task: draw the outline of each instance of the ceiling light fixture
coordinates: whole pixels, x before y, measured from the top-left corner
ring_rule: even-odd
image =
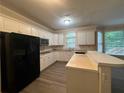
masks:
[[[68,16],[65,16],[64,21],[65,24],[68,25],[70,24],[71,20]]]

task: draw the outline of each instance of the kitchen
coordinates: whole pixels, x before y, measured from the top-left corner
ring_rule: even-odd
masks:
[[[124,61],[124,42],[123,44],[124,36],[124,24],[123,26],[124,21],[119,21],[124,14],[120,11],[116,17],[112,15],[114,15],[118,10],[124,9],[123,4],[124,2],[116,0],[115,1],[109,0],[111,2],[103,1],[99,1],[99,5],[97,0],[95,0],[89,4],[88,1],[75,0],[71,1],[65,0],[64,1],[60,0],[44,0],[46,1],[40,0],[20,0],[22,1],[14,0],[0,0],[0,31],[4,33],[17,34],[25,35],[30,37],[36,37],[38,42],[40,38],[40,44],[37,50],[41,50],[37,54],[37,59],[41,59],[39,63],[40,68],[38,73],[41,73],[30,83],[22,89],[18,91],[21,93],[84,93],[92,93],[90,92],[97,93],[123,93],[124,91],[123,85],[124,79],[123,73]],[[85,67],[85,64],[80,64],[80,62],[75,64],[70,63],[76,63],[72,61],[74,61],[76,56],[75,55],[82,55],[90,56],[90,60],[94,61],[98,61],[95,65],[95,70],[97,73],[96,78],[95,76],[96,82],[94,82],[95,87],[91,88],[92,86],[87,88],[86,91],[84,86],[86,85],[81,82],[90,80],[92,76],[87,76],[87,79],[79,78],[80,83],[73,78],[78,78],[72,75],[70,79],[70,72],[72,66],[72,71],[75,66],[80,67],[81,66]],[[105,62],[108,61],[109,68],[103,70],[109,77],[108,85],[104,84],[100,84],[106,88],[99,90],[98,85],[98,73],[101,73],[99,69],[103,68],[102,67],[98,69],[97,66],[102,66],[101,64],[104,63],[104,59],[102,59],[102,63],[98,63],[100,59],[96,57],[106,58]],[[111,89],[111,76],[111,72],[118,76],[120,81],[114,82],[114,86],[119,86],[119,90]],[[114,56],[116,57],[104,57],[107,55],[100,56],[97,53],[93,52],[97,56],[93,56],[93,54],[89,51],[97,51],[109,54]],[[114,66],[120,69],[113,72],[111,70]],[[121,41],[114,44],[109,41],[117,41],[117,39]],[[17,92],[7,92],[3,91],[2,93],[19,93]],[[108,36],[112,31],[113,37]],[[116,62],[109,60],[111,59],[117,60]],[[101,75],[100,77],[104,77],[106,80],[106,75],[105,77]],[[87,65],[89,61],[86,59]],[[112,13],[107,12],[112,10]],[[75,76],[80,76],[80,73]],[[106,7],[110,8],[108,11]],[[105,14],[102,13],[104,9]],[[113,40],[108,40],[107,38],[112,39]],[[120,38],[113,38],[114,37],[120,37]],[[118,9],[117,6],[121,6]],[[122,51],[119,54],[118,51]],[[102,5],[99,10],[98,8]],[[72,74],[76,72],[71,72]],[[109,16],[111,15],[113,18]],[[82,73],[83,76],[83,70]],[[78,60],[80,59],[75,59]],[[74,82],[71,81],[76,81]]]

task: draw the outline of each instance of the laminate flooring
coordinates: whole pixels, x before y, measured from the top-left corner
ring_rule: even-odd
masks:
[[[66,62],[57,62],[55,63],[42,72],[41,73],[39,78],[38,78],[30,84],[23,90],[19,93],[66,93],[66,77],[65,68]],[[116,79],[116,77],[121,77],[121,78],[123,77],[124,78],[124,69],[113,69],[112,72],[112,77],[113,75],[112,82],[112,93],[124,93],[124,79],[121,80],[120,79]]]
[[[66,93],[66,79],[65,68],[66,62],[57,62],[55,63],[42,72],[41,73],[39,78],[38,78],[30,84],[23,90],[19,93]]]

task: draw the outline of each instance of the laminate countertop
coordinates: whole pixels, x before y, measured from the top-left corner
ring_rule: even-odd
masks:
[[[92,63],[91,61],[88,57],[87,55],[83,54],[74,54],[70,60],[67,64],[66,67],[73,68],[84,69],[88,70],[92,70],[97,71],[98,70],[97,63],[96,65],[93,61]]]
[[[94,62],[100,66],[104,66],[117,67],[124,67],[124,60],[118,58],[110,55],[98,52],[94,51],[88,51],[86,55],[90,58],[90,60],[94,61]]]
[[[43,55],[48,53],[55,52],[69,52],[76,53],[74,52],[82,53],[86,53],[86,51],[80,50],[73,50],[61,49],[51,49],[47,50],[41,50],[40,53],[41,54]]]
[[[106,55],[108,54],[101,53],[94,51],[88,51],[87,54],[74,54],[70,60],[67,64],[66,67],[70,68],[74,68],[83,69],[97,71],[99,66],[103,66],[118,67],[124,67],[124,60],[122,60],[118,58],[112,56]]]

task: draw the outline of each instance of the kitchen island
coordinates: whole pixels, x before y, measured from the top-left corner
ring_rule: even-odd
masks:
[[[66,66],[67,74],[67,93],[111,93],[112,76],[111,71],[112,73],[112,68],[123,68],[124,66],[124,60],[119,59],[105,54],[94,51],[90,51],[85,54],[74,54]]]

